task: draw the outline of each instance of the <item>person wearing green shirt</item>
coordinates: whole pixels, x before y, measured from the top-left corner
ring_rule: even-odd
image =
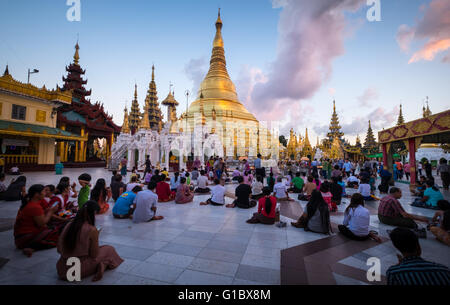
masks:
[[[90,190],[90,185],[91,177],[89,174],[85,173],[83,174],[78,177],[79,183],[82,187],[79,192],[78,197],[78,206],[80,210],[84,204],[89,200]]]
[[[288,191],[292,191],[294,193],[302,193],[303,191],[304,181],[300,176],[300,172],[297,172],[295,177],[291,180],[292,188]]]

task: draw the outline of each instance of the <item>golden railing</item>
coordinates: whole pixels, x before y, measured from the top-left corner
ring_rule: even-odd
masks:
[[[38,159],[38,155],[17,155],[3,154],[1,155],[0,156],[2,158],[4,158],[5,162],[5,164],[30,164],[37,163]]]

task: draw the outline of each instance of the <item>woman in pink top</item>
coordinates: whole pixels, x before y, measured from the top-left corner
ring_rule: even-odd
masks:
[[[175,198],[175,203],[179,204],[183,204],[188,203],[193,201],[194,195],[190,190],[189,186],[186,185],[186,179],[187,178],[183,177],[180,179],[180,183],[177,189],[177,190]]]
[[[95,226],[95,213],[100,209],[97,203],[91,200],[85,203],[82,208],[78,211],[76,218],[65,227],[59,239],[57,249],[61,256],[56,265],[58,274],[61,279],[67,280],[67,271],[72,268],[72,264],[67,265],[68,258],[77,257],[81,263],[81,279],[94,274],[93,281],[97,281],[101,279],[105,270],[117,268],[123,261],[112,246],[99,246],[99,231]]]
[[[332,195],[330,191],[330,187],[329,182],[323,182],[320,187],[320,191],[322,195],[323,198],[327,204],[331,213],[337,211],[337,207],[336,203],[332,202]]]
[[[249,172],[251,171],[246,171],[244,174],[243,179],[244,177],[244,183],[249,185],[251,186],[253,179],[253,175]]]

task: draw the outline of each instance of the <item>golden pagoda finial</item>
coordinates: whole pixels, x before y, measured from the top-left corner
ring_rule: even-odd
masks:
[[[137,85],[135,82],[135,89],[134,96],[137,101]]]
[[[129,120],[128,113],[126,105],[124,111],[124,116],[123,123],[121,131],[123,133],[129,133],[130,131],[129,124]]]
[[[73,58],[74,60],[74,62],[77,66],[79,63],[79,58],[80,60],[79,53],[79,49],[78,40],[75,47],[76,50]]]
[[[154,65],[152,65],[152,81],[156,80],[155,79],[154,69],[155,69]]]
[[[139,129],[150,129],[150,125],[148,109],[148,103],[146,102],[147,105],[144,107],[144,111],[142,119],[140,122]]]
[[[402,104],[400,104],[400,108],[399,115],[397,123],[397,126],[404,124],[405,121],[404,120],[402,112]]]
[[[213,47],[222,47],[222,49],[224,45],[223,40],[221,33],[221,28],[222,30],[223,24],[220,15],[220,8],[217,20],[215,26],[216,24],[216,35],[213,43]]]

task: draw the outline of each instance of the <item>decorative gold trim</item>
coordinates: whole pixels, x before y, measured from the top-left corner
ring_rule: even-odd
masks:
[[[30,84],[25,84],[20,82],[16,80],[9,74],[0,77],[0,89],[19,94],[49,101],[54,102],[59,102],[67,104],[71,104],[72,98],[72,90],[63,92],[58,86],[55,90],[47,90],[45,87],[39,88]]]
[[[1,134],[10,135],[14,135],[30,137],[49,138],[59,139],[66,140],[85,141],[89,140],[87,136],[83,137],[77,136],[72,136],[54,135],[48,134],[48,133],[44,131],[43,133],[36,133],[29,131],[24,132],[22,131],[17,131],[9,129],[7,130],[0,130],[0,136]]]

